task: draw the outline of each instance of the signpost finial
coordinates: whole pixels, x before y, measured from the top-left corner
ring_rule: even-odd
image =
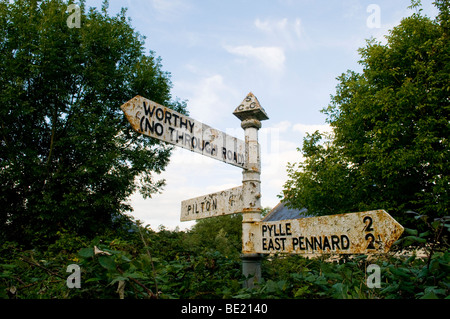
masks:
[[[235,111],[232,113],[242,121],[250,118],[259,120],[260,121],[269,119],[265,111],[261,106],[258,100],[251,91],[242,102],[235,110]]]

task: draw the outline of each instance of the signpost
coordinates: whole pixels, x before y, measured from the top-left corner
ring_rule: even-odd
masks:
[[[140,96],[137,96],[122,105],[121,107],[132,127],[138,132],[163,141],[239,167],[245,168],[245,142],[227,134],[164,106]]]
[[[243,201],[242,198],[242,186],[240,186],[218,192],[186,200],[181,202],[181,212],[180,221],[187,221],[218,216],[237,213],[241,210]]]
[[[280,253],[313,254],[333,253],[342,254],[353,254],[386,253],[394,242],[400,237],[404,228],[387,213],[383,210],[333,215],[267,222],[259,222],[258,234],[253,241],[253,251],[260,253]]]
[[[261,261],[263,254],[278,253],[311,254],[333,253],[348,254],[386,253],[403,232],[403,227],[383,210],[315,217],[266,222],[261,221],[261,196],[260,183],[261,165],[258,132],[262,121],[269,118],[253,94],[249,93],[233,114],[241,120],[241,125],[245,133],[245,142],[208,126],[193,119],[140,96],[135,97],[121,106],[128,120],[135,131],[163,141],[216,159],[243,169],[242,186],[182,201],[180,221],[192,220],[236,213],[243,213],[242,234],[242,272],[248,279],[245,283],[246,287],[253,287],[253,281],[261,279]]]

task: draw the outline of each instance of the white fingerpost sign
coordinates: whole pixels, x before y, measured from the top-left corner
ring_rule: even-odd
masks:
[[[403,232],[404,228],[384,210],[372,211],[303,218],[259,223],[258,234],[254,237],[252,242],[255,252],[267,254],[272,253],[319,254],[327,253],[350,254],[386,253]]]
[[[201,196],[183,201],[181,204],[181,213],[180,220],[185,221],[194,220],[218,216],[237,213],[242,209],[243,200],[242,186],[229,189],[206,195]]]
[[[163,141],[201,154],[241,168],[245,168],[245,142],[213,128],[189,117],[141,96],[137,96],[120,106],[134,130],[143,134]]]

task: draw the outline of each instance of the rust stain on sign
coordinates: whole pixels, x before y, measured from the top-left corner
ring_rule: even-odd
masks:
[[[382,253],[386,253],[403,232],[404,228],[387,213],[383,210],[377,210],[364,212],[324,216],[259,223],[258,234],[254,240],[254,253],[286,253],[307,254],[328,253],[351,254]]]
[[[246,160],[245,153],[245,142],[193,119],[141,96],[137,96],[120,106],[134,130],[140,133],[166,142],[239,167],[244,168]]]
[[[255,252],[259,236],[259,223],[254,221],[243,221],[242,226],[242,253],[245,254],[251,254]]]
[[[180,221],[186,221],[212,217],[223,215],[236,213],[242,210],[243,202],[242,198],[243,194],[242,190],[242,186],[237,187],[210,194],[182,201],[181,206],[181,214]]]

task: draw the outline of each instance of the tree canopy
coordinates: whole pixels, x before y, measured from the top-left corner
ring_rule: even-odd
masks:
[[[161,59],[152,52],[144,53],[144,37],[133,29],[124,9],[115,16],[108,16],[108,1],[104,2],[101,10],[86,7],[80,2],[80,27],[71,28],[67,20],[72,12],[67,12],[69,3],[59,0],[46,1],[24,0],[13,1],[0,0],[0,123],[1,127],[0,148],[0,239],[29,242],[34,239],[45,241],[62,229],[88,235],[119,223],[123,213],[132,209],[125,201],[137,189],[146,197],[163,187],[164,181],[155,179],[154,173],[160,173],[168,163],[171,148],[157,141],[134,132],[119,109],[122,104],[138,94],[186,114],[186,104],[172,98],[170,74],[162,69]]]
[[[329,106],[322,110],[334,132],[328,136],[319,132],[306,136],[301,151],[305,161],[288,165],[288,180],[284,186],[283,195],[290,206],[299,208],[306,207],[313,214],[322,215],[374,209],[384,209],[400,220],[404,220],[406,211],[410,210],[433,217],[448,215],[450,182],[450,65],[449,10],[450,4],[448,0],[437,0],[434,5],[440,10],[435,20],[422,15],[420,10],[408,17],[390,31],[385,44],[373,39],[368,40],[366,46],[359,50],[363,72],[348,71],[337,78],[339,83]]]

